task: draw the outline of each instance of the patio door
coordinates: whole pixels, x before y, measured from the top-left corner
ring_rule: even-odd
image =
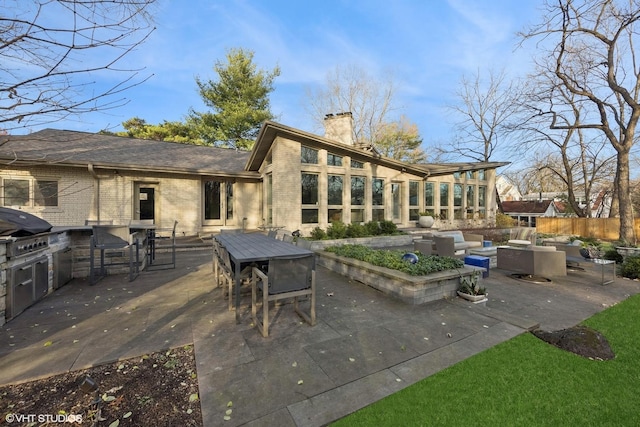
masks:
[[[156,222],[156,192],[158,186],[146,183],[137,183],[135,187],[135,203],[133,219],[138,220],[151,221]]]
[[[396,223],[401,222],[402,218],[402,196],[401,192],[402,184],[398,182],[391,183],[392,203],[392,221]]]
[[[207,225],[235,225],[234,220],[234,207],[233,182],[224,180],[211,179],[203,181],[203,189],[204,223]]]

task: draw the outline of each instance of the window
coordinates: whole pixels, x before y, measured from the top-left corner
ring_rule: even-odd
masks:
[[[351,176],[351,205],[364,205],[365,201],[365,177],[355,176]]]
[[[335,155],[328,152],[327,157],[327,165],[330,166],[342,166],[343,162],[341,161],[343,160],[342,156]]]
[[[268,174],[266,177],[266,198],[265,196],[266,202],[266,224],[273,225],[273,187],[272,174]]]
[[[329,175],[328,178],[328,205],[343,205],[343,176]]]
[[[318,164],[318,150],[312,149],[308,147],[302,146],[301,149],[301,163],[312,164]]]
[[[486,186],[479,186],[478,189],[478,216],[481,220],[486,218]]]
[[[351,214],[351,223],[363,223],[364,221],[365,188],[365,177],[355,176],[351,176],[351,207],[352,205]]]
[[[53,180],[35,179],[3,179],[3,205],[8,206],[45,207],[58,206],[58,181]]]
[[[475,205],[475,189],[476,187],[472,185],[468,185],[466,188],[466,219],[473,219],[474,215]]]
[[[457,171],[459,172],[455,172],[454,171],[453,176],[455,179],[460,179],[462,175],[461,176],[461,172]]]
[[[357,161],[352,159],[351,162],[351,168],[359,169],[363,169],[364,167],[364,163]]]
[[[29,206],[29,180],[9,179],[3,180],[4,188],[4,206]]]
[[[303,173],[301,182],[302,210],[302,223],[318,223],[318,211],[317,207],[318,201],[318,174],[311,174]],[[307,206],[312,205],[314,206]]]
[[[483,169],[477,171],[478,176],[477,177],[478,180],[486,180],[486,177],[485,170]]]
[[[409,220],[419,220],[419,181],[409,181],[409,207],[410,205],[409,214]]]
[[[475,179],[475,171],[465,171],[466,179]]]
[[[380,221],[384,220],[384,180],[379,178],[374,178],[372,181],[372,221]]]
[[[449,183],[440,183],[440,214],[439,212],[440,219],[444,220],[449,218]]]
[[[393,221],[399,222],[401,219],[402,197],[401,190],[401,183],[391,183],[392,208],[392,217]]]
[[[329,175],[328,178],[328,197],[327,202],[329,206],[328,213],[328,222],[342,221],[343,187],[343,176]]]
[[[454,184],[454,219],[462,219],[462,214],[463,194],[463,184]]]
[[[435,191],[435,183],[431,182],[424,182],[424,208],[425,212],[430,212],[434,216],[435,208],[435,198],[436,200]]]

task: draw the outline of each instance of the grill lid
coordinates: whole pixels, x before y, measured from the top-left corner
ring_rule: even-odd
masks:
[[[2,207],[0,207],[0,236],[11,236],[18,237],[27,236],[50,231],[52,227],[48,222],[34,215],[18,210]]]

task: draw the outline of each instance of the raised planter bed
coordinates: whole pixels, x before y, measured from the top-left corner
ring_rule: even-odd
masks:
[[[372,248],[382,248],[387,247],[412,245],[413,243],[414,236],[407,234],[401,234],[403,235],[382,236],[355,238],[336,239],[328,240],[310,240],[310,249],[315,250],[322,250],[327,247],[334,246],[351,244],[358,245],[363,245]]]
[[[409,304],[416,305],[445,298],[456,297],[456,292],[460,285],[460,277],[471,276],[477,271],[482,271],[482,268],[466,266],[455,270],[447,270],[424,276],[412,276],[402,272],[372,265],[355,259],[338,256],[329,252],[317,251],[317,263],[333,271],[349,278],[367,285],[397,299]]]

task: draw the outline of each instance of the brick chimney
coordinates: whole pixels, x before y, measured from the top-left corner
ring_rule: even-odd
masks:
[[[331,114],[326,114],[324,120],[325,134],[325,138],[333,140],[348,145],[354,145],[353,134],[353,120],[351,112],[341,112],[343,113]]]

